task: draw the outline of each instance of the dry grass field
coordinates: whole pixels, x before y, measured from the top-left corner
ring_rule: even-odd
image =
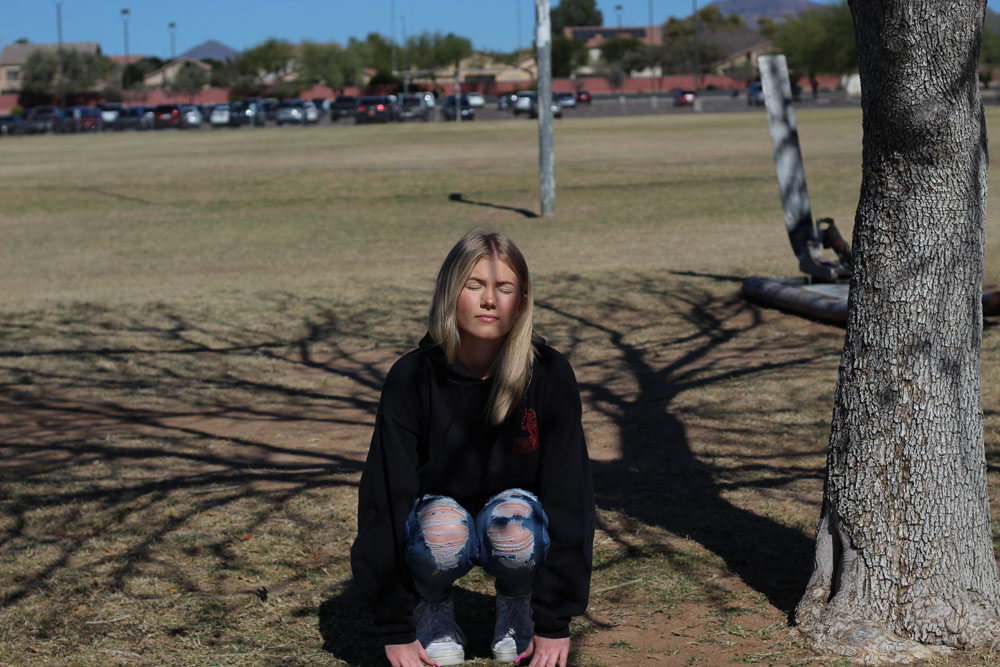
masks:
[[[347,553],[354,534],[356,494],[382,378],[392,361],[419,340],[435,271],[450,245],[473,226],[505,230],[525,251],[538,288],[537,330],[571,359],[580,380],[597,493],[598,527],[591,611],[574,622],[574,665],[828,664],[805,650],[787,621],[809,574],[842,330],[747,303],[739,295],[740,280],[751,275],[795,275],[795,264],[785,235],[764,114],[742,113],[560,120],[556,123],[557,216],[539,219],[535,124],[514,122],[52,136],[0,140],[0,653],[0,664],[377,665],[380,653],[350,578]],[[860,111],[800,112],[800,132],[815,215],[834,217],[848,236],[860,183]],[[1000,329],[988,321],[984,334],[984,408],[994,517],[1000,518]],[[484,576],[463,578],[457,604],[476,664],[488,664],[492,585]],[[993,186],[989,210],[986,287],[1000,286],[1000,201]],[[1000,664],[1000,656],[980,653],[955,656],[958,664]],[[996,137],[1000,116],[991,108],[990,127]]]

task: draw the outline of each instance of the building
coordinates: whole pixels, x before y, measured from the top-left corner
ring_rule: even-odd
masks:
[[[202,69],[207,72],[211,73],[211,66],[200,61],[184,57],[169,62],[162,67],[144,76],[143,81],[143,85],[147,88],[153,89],[166,87],[169,83],[175,79],[178,73],[185,64],[190,63]]]
[[[60,45],[53,43],[39,44],[23,43],[5,45],[0,53],[0,94],[18,94],[21,90],[21,74],[23,67],[33,52],[38,51],[57,54]],[[62,43],[62,51],[74,51],[102,55],[99,43],[95,42]]]

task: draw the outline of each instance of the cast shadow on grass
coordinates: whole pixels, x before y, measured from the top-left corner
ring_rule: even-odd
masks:
[[[685,392],[807,364],[822,356],[804,340],[791,341],[779,355],[766,347],[774,343],[754,343],[751,334],[760,324],[760,311],[737,295],[720,298],[688,281],[685,289],[663,289],[657,297],[662,309],[656,317],[684,321],[688,330],[682,335],[640,344],[633,342],[635,330],[608,323],[606,319],[586,318],[544,299],[535,305],[567,323],[566,332],[575,338],[565,350],[569,355],[587,339],[602,339],[610,357],[617,357],[638,388],[627,393],[602,382],[580,382],[585,408],[602,412],[616,424],[623,447],[620,459],[593,462],[598,508],[623,513],[646,524],[661,527],[678,536],[690,538],[723,559],[728,569],[753,589],[765,595],[773,605],[790,616],[804,589],[812,568],[813,540],[794,528],[733,504],[723,496],[724,492],[755,487],[754,483],[726,481],[708,457],[695,453],[684,420],[672,406]],[[761,486],[780,487],[802,479],[821,479],[822,470],[785,467],[757,483]],[[719,434],[741,430],[740,414],[717,413],[714,419],[732,418],[731,428],[722,426]],[[656,361],[656,351],[675,348],[681,353],[665,363]],[[625,547],[628,541],[611,527],[601,526]],[[629,306],[609,303],[608,312],[621,312]],[[698,276],[716,281],[732,282],[736,279],[722,276]],[[733,345],[743,361],[732,366]],[[658,291],[646,285],[647,294]],[[750,473],[753,464],[741,469]]]
[[[3,469],[5,528],[0,534],[0,554],[43,547],[57,552],[4,589],[3,608],[29,604],[34,593],[65,583],[67,570],[101,569],[100,590],[126,591],[151,565],[183,595],[210,594],[215,583],[200,577],[194,564],[209,562],[265,580],[272,593],[316,585],[301,568],[277,582],[264,563],[240,556],[233,534],[192,535],[191,524],[206,514],[238,517],[238,533],[263,534],[275,523],[318,534],[337,533],[330,550],[310,567],[328,567],[338,592],[315,612],[327,651],[355,665],[382,655],[359,602],[345,571],[349,530],[295,508],[295,500],[314,491],[354,493],[364,453],[387,364],[420,338],[420,323],[378,325],[386,307],[340,314],[320,300],[285,295],[261,307],[274,321],[250,327],[163,305],[140,311],[112,311],[84,304],[49,318],[33,313],[0,322],[0,414],[4,415]],[[576,365],[586,410],[606,414],[624,444],[621,459],[593,464],[599,507],[694,540],[723,559],[729,569],[788,613],[804,587],[812,558],[810,538],[772,519],[733,505],[723,494],[755,485],[779,487],[800,479],[815,479],[820,471],[788,464],[761,480],[759,456],[742,467],[752,479],[734,481],[720,477],[721,468],[695,450],[685,423],[690,414],[674,405],[684,393],[807,364],[818,356],[808,340],[783,339],[779,355],[754,335],[760,312],[727,290],[719,297],[719,277],[659,275],[622,277],[595,298],[593,281],[572,276],[551,279],[546,290],[557,297],[538,301],[542,330]],[[460,589],[457,601],[475,656],[488,656],[493,607],[486,595]],[[719,432],[757,434],[741,415],[706,405],[704,418],[727,423]],[[189,560],[178,559],[169,546],[178,537],[198,542]],[[116,553],[104,553],[90,526],[117,535]],[[630,539],[619,527],[603,528],[623,545]],[[415,291],[403,305],[423,306],[424,293]],[[338,437],[355,446],[349,455],[330,441]],[[325,439],[311,447],[298,437],[318,433]],[[54,606],[51,623],[58,624],[67,609]],[[48,516],[44,531],[38,528],[38,516]],[[649,324],[673,322],[662,332]],[[254,585],[235,593],[252,597]]]
[[[305,531],[331,528],[296,500],[312,492],[355,487],[364,461],[328,445],[334,435],[368,431],[385,369],[355,347],[343,348],[341,340],[363,341],[369,333],[337,316],[323,302],[291,297],[273,305],[277,325],[261,331],[163,305],[117,311],[90,305],[73,306],[50,318],[32,312],[0,322],[0,410],[4,435],[0,450],[4,526],[0,533],[0,554],[15,555],[43,549],[47,555],[11,578],[0,595],[0,608],[10,609],[53,587],[83,579],[104,590],[122,591],[149,566],[180,595],[215,594],[213,582],[199,577],[178,553],[178,540],[198,543],[190,551],[222,570],[250,569],[268,578],[267,568],[240,557],[233,545],[276,526]],[[223,517],[223,533],[189,529],[205,516]],[[266,583],[278,592],[304,584],[301,574]],[[113,540],[115,548],[102,554],[101,540]],[[224,594],[253,595],[252,588]],[[100,576],[88,574],[94,568],[109,572]],[[321,342],[323,359],[314,357]]]
[[[370,621],[370,614],[353,582],[349,580],[340,587],[340,591],[322,603],[318,611],[318,627],[323,640],[323,649],[339,659],[351,665],[372,665],[385,664],[384,649],[380,646],[376,629]],[[466,660],[490,657],[494,618],[494,597],[456,586],[454,590],[455,614],[467,639]],[[302,613],[308,613],[310,609],[303,609]]]
[[[471,200],[465,198],[462,193],[450,193],[448,197],[449,201],[453,201],[466,204],[515,212],[526,218],[537,218],[539,214],[527,209]]]

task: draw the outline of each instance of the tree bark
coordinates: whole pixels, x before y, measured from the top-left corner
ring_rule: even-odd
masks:
[[[942,655],[951,647],[991,646],[1000,636],[1000,583],[993,549],[987,493],[980,381],[982,319],[981,302],[988,153],[984,116],[977,85],[978,54],[985,9],[984,0],[851,0],[862,86],[863,130],[863,177],[853,239],[854,261],[847,328],[833,413],[822,514],[818,528],[814,572],[796,611],[796,623],[815,649],[871,664],[908,662]]]

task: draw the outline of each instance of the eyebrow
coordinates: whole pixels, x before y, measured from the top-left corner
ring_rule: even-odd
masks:
[[[470,275],[467,280],[485,284],[488,280],[487,279],[474,276]],[[497,285],[515,285],[515,282],[511,281],[501,280],[496,282]]]

